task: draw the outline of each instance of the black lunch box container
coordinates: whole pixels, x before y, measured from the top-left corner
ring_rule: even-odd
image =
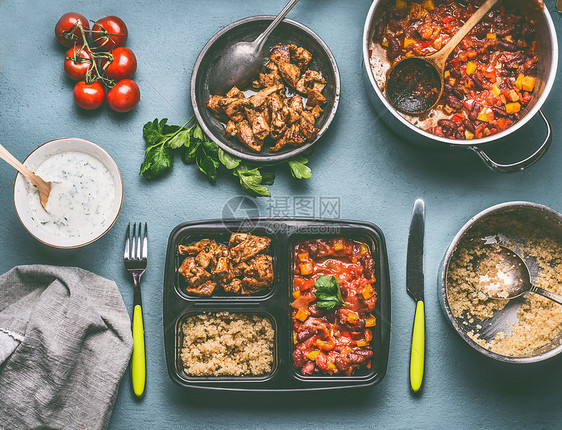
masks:
[[[390,284],[387,252],[383,233],[376,225],[366,222],[304,218],[251,218],[242,219],[198,221],[180,224],[171,233],[168,244],[165,267],[163,309],[164,337],[168,372],[172,380],[180,386],[194,388],[243,391],[299,391],[348,388],[375,385],[383,379],[387,368],[391,327]],[[304,240],[330,237],[342,237],[364,241],[368,246],[375,262],[377,302],[373,313],[377,319],[373,335],[373,355],[371,368],[361,370],[350,376],[316,374],[305,377],[294,367],[292,357],[293,348],[291,314],[294,245]],[[189,316],[202,313],[213,313],[227,311],[234,314],[258,315],[270,319],[274,330],[273,362],[271,372],[262,376],[214,377],[197,377],[187,375],[184,371],[180,355],[183,342],[182,324]],[[232,232],[246,232],[272,238],[271,252],[273,259],[274,281],[270,289],[254,295],[245,296],[218,292],[209,297],[193,295],[185,292],[185,281],[178,271],[183,259],[178,253],[178,245],[187,245],[204,238],[214,239],[226,244]]]

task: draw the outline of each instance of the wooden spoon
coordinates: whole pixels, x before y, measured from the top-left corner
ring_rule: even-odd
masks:
[[[442,49],[435,53],[424,57],[409,57],[395,64],[388,72],[387,85],[387,95],[392,105],[401,112],[412,115],[420,115],[428,111],[435,106],[441,97],[444,85],[444,72],[447,59],[456,47],[481,19],[497,4],[499,0],[486,0],[482,6],[474,13]]]
[[[4,160],[9,164],[15,168],[23,175],[30,180],[31,183],[39,190],[40,196],[40,201],[42,206],[46,210],[47,203],[51,189],[51,182],[45,182],[42,178],[35,174],[29,169],[16,159],[7,149],[0,145],[0,157]]]

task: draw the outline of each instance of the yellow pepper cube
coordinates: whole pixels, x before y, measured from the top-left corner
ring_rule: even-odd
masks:
[[[363,347],[369,345],[369,342],[368,342],[364,340],[360,340],[356,342],[358,347]]]
[[[535,77],[526,76],[522,78],[521,84],[521,88],[525,91],[532,92],[534,88],[535,84]]]
[[[370,316],[372,317],[367,318],[365,322],[365,327],[374,327],[376,324],[376,318],[374,316]]]
[[[299,253],[298,255],[299,261],[304,262],[308,260],[309,258],[309,254],[305,252],[303,253]]]
[[[467,74],[471,74],[475,72],[477,67],[475,63],[471,62],[468,62],[466,68],[466,72]]]
[[[487,39],[496,39],[496,35],[492,33],[488,33],[487,35]]]
[[[294,299],[298,299],[301,295],[301,291],[299,290],[295,290],[297,291],[293,291],[292,295]]]
[[[375,292],[372,286],[370,285],[369,285],[364,288],[363,287],[362,293],[363,297],[367,300],[374,296],[375,294]]]
[[[495,96],[499,96],[501,93],[501,92],[497,84],[494,84],[492,88],[492,91]]]
[[[381,45],[384,47],[388,47],[389,45],[388,39],[386,37],[382,40]]]
[[[313,273],[313,264],[310,262],[306,263],[304,263],[300,264],[300,271],[302,275],[309,275]]]
[[[336,365],[333,363],[331,362],[327,364],[327,370],[330,372],[334,372],[336,369]]]
[[[513,103],[509,103],[505,106],[507,114],[512,114],[517,112],[520,111],[521,106],[519,102],[515,102]]]
[[[477,120],[484,122],[488,122],[489,120],[487,113],[487,111],[484,107],[479,114],[478,113]]]
[[[465,137],[468,140],[470,140],[474,138],[474,134],[468,130],[466,130],[464,131]]]
[[[401,10],[407,9],[408,6],[406,1],[402,0],[396,0],[396,4],[395,5],[396,9]]]
[[[368,246],[364,244],[360,244],[359,246],[361,255],[362,254],[365,254],[369,252],[369,250]]]
[[[404,40],[404,48],[408,48],[411,45],[416,43],[416,39],[406,38]]]
[[[519,74],[515,82],[515,85],[518,90],[521,90],[522,88],[522,81],[524,77],[524,75],[523,74]]]
[[[313,350],[315,351],[311,351],[308,353],[306,355],[307,358],[313,361],[316,360],[316,359],[320,352],[320,350]]]
[[[519,99],[519,94],[514,90],[510,90],[508,93],[507,98],[509,101],[514,102],[518,101]]]
[[[360,319],[358,314],[354,312],[351,312],[348,316],[347,321],[352,324],[353,324]]]
[[[433,0],[424,0],[423,2],[423,6],[426,10],[430,11],[434,9],[434,4]]]
[[[296,344],[298,343],[297,334],[296,332],[293,332],[293,343]]]
[[[339,251],[343,249],[344,248],[344,244],[342,239],[335,239],[333,242],[333,246],[335,251]]]
[[[310,314],[310,312],[304,309],[299,309],[297,312],[295,318],[302,322],[303,322],[307,319]]]

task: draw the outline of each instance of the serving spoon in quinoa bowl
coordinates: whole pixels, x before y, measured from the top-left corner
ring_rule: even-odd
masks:
[[[500,0],[486,0],[447,43],[442,49],[435,53],[424,57],[414,56],[401,60],[391,67],[387,75],[387,93],[390,103],[401,112],[411,115],[420,115],[432,109],[438,102],[443,92],[444,84],[444,75],[447,59],[457,46],[465,37],[486,15]]]
[[[501,245],[495,243],[483,245],[482,252],[473,264],[475,270],[478,277],[478,283],[472,287],[478,292],[482,293],[491,299],[510,300],[519,297],[528,292],[532,292],[540,295],[562,305],[562,296],[536,286],[532,284],[528,267],[522,258],[510,249]]]

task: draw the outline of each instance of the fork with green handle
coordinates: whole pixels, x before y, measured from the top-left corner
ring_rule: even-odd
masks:
[[[140,398],[144,395],[146,379],[146,366],[144,336],[140,280],[147,266],[147,223],[144,224],[144,234],[141,234],[142,227],[142,223],[138,223],[138,234],[137,231],[137,225],[133,223],[132,234],[130,223],[127,228],[124,255],[125,268],[131,273],[134,282],[133,319],[132,329],[134,342],[131,363],[131,373],[133,392],[136,397]]]

